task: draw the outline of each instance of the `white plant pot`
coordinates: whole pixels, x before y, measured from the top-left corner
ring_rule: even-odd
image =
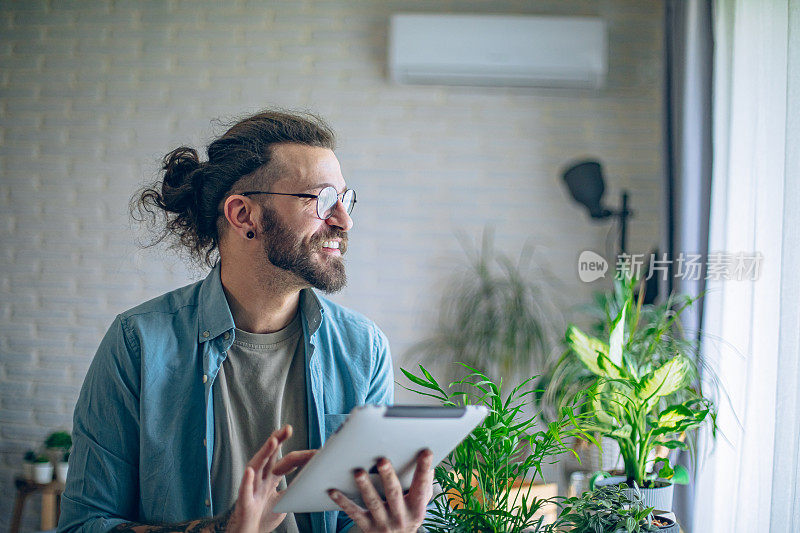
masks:
[[[655,510],[672,512],[672,505],[674,484],[668,481],[662,480],[657,480],[657,482],[661,482],[663,486],[652,488],[639,488],[643,503],[647,507],[653,507]],[[604,479],[599,479],[595,482],[595,486],[617,485],[626,482],[626,476],[612,476]],[[632,487],[623,491],[630,497],[634,497],[636,492]]]
[[[607,437],[602,437],[602,453],[599,458],[600,466],[598,470],[608,471],[624,469],[624,462],[620,453],[619,443],[615,440]],[[598,450],[596,446],[594,450]]]
[[[34,466],[34,476],[33,478],[36,483],[43,484],[47,484],[51,482],[53,477],[53,465],[50,463],[36,463]]]
[[[59,462],[56,466],[56,477],[58,481],[62,483],[66,483],[69,465],[68,462]]]

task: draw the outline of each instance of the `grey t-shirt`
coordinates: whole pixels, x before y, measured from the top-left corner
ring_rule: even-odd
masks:
[[[236,329],[234,343],[230,348],[213,385],[215,428],[214,448],[211,472],[212,494],[216,513],[224,512],[235,503],[246,464],[263,445],[272,433],[287,423],[293,426],[293,436],[281,447],[283,455],[295,450],[308,449],[307,422],[308,411],[305,378],[305,356],[299,312],[293,321],[285,329],[269,334],[255,334]],[[289,514],[276,530],[282,533],[311,532],[311,524],[309,514]],[[284,489],[287,483],[282,480],[279,489]],[[286,479],[291,482],[295,474],[289,474]]]

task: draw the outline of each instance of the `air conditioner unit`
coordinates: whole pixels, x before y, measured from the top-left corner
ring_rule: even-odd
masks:
[[[600,89],[604,84],[607,68],[607,41],[605,22],[599,17],[519,16],[432,14],[396,14],[391,17],[389,55],[389,65],[392,78],[399,83],[424,84],[515,86]]]

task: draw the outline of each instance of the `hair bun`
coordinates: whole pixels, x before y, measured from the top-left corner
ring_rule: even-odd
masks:
[[[165,183],[174,188],[178,188],[192,183],[192,173],[200,167],[200,163],[197,152],[193,148],[187,147],[180,147],[167,154],[164,158],[162,167],[165,172],[164,179]]]
[[[163,160],[164,177],[161,187],[161,203],[166,210],[183,215],[188,215],[188,220],[196,218],[197,204],[199,193],[199,175],[202,171],[196,150],[188,147],[180,147],[167,154]]]

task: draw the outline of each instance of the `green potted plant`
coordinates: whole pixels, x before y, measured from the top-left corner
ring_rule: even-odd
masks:
[[[659,320],[649,319],[642,322],[642,299],[635,300],[632,288],[636,281],[629,277],[619,281],[627,287],[618,312],[611,321],[607,340],[588,335],[573,325],[568,328],[566,336],[568,351],[563,360],[580,363],[591,376],[583,383],[589,385],[587,406],[590,418],[583,426],[589,431],[618,443],[625,470],[622,478],[610,477],[605,483],[624,481],[630,486],[635,482],[641,489],[645,503],[660,510],[671,511],[673,483],[688,483],[688,472],[681,465],[673,465],[668,454],[662,457],[655,455],[656,448],[671,449],[688,449],[684,436],[705,423],[710,424],[713,434],[716,429],[716,412],[712,401],[692,385],[696,374],[696,366],[689,354],[676,348],[678,344],[667,339],[680,312],[666,313]]]
[[[40,455],[36,457],[34,464],[34,474],[33,479],[36,483],[43,484],[47,484],[51,482],[53,478],[53,467],[48,456],[44,455]]]
[[[554,296],[547,291],[548,284],[541,282],[548,275],[532,263],[533,248],[524,246],[518,261],[494,250],[492,231],[484,230],[481,245],[477,250],[460,237],[468,262],[456,270],[443,290],[437,322],[431,335],[411,347],[408,354],[433,364],[461,362],[488,374],[500,377],[508,384],[516,384],[520,378],[541,371],[551,351],[558,343],[564,324],[559,308],[554,303]],[[445,371],[448,367],[436,368]]]
[[[33,479],[34,475],[34,466],[36,459],[36,452],[33,450],[28,450],[23,457],[23,474],[25,478],[29,480]]]
[[[565,499],[560,505],[562,509],[554,529],[564,533],[642,533],[646,532],[679,533],[679,527],[672,519],[652,515],[653,508],[645,505],[638,493],[630,491],[626,484],[599,487],[575,497]]]
[[[414,385],[404,388],[436,400],[447,407],[477,404],[488,406],[490,412],[485,421],[457,446],[453,452],[435,468],[435,479],[442,491],[433,499],[433,507],[424,525],[430,533],[486,532],[520,533],[524,531],[544,531],[546,506],[554,504],[553,500],[541,496],[533,482],[542,478],[542,464],[555,461],[561,455],[570,451],[563,441],[568,436],[581,434],[571,406],[563,409],[558,420],[543,425],[539,413],[526,414],[532,406],[532,390],[524,390],[533,378],[526,379],[506,395],[502,390],[502,381],[495,383],[480,371],[462,363],[470,374],[446,388],[464,390],[445,390],[421,364],[419,376],[400,369]]]
[[[50,434],[45,441],[45,447],[49,449],[56,449],[66,451],[70,449],[72,445],[72,441],[70,433],[66,431],[57,431]]]
[[[56,465],[56,479],[62,483],[66,483],[67,476],[68,472],[69,464],[68,464],[70,453],[69,451],[63,453],[63,455],[59,462]]]
[[[72,445],[72,441],[70,433],[66,431],[54,431],[46,439],[44,443],[46,449],[46,453],[54,465],[60,462],[65,452],[69,451]]]
[[[627,308],[626,322],[625,363],[641,376],[667,362],[676,354],[684,355],[687,366],[688,380],[692,385],[675,392],[673,401],[685,401],[696,395],[707,396],[718,393],[717,379],[712,369],[705,365],[700,349],[699,332],[685,331],[681,320],[682,314],[692,307],[698,299],[677,295],[672,295],[659,304],[644,304],[645,282],[636,279],[626,270],[621,270],[615,275],[612,291],[595,294],[593,303],[583,309],[592,323],[588,334],[595,338],[608,339],[614,321],[623,308]],[[559,360],[547,368],[538,387],[547,390],[540,401],[545,409],[559,405],[562,400],[589,388],[595,383],[597,376],[565,344],[565,351]],[[594,446],[578,450],[589,469],[608,468],[618,463],[619,451],[615,441],[606,438],[600,439],[603,445],[600,455]],[[704,391],[701,387],[699,377],[701,368],[708,389]],[[691,450],[696,443],[691,433],[687,442]],[[666,451],[659,448],[659,453],[663,455]]]

